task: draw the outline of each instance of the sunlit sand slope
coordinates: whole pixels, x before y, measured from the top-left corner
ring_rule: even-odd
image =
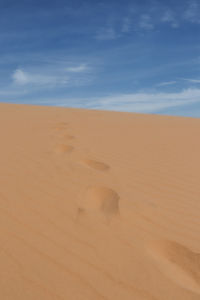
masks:
[[[87,110],[7,104],[0,104],[0,299],[5,300],[135,300],[200,300],[200,119]]]

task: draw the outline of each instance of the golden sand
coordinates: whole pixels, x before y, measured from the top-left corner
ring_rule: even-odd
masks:
[[[165,300],[200,300],[200,119],[176,117],[49,107],[6,104],[0,104],[0,299],[5,300]]]

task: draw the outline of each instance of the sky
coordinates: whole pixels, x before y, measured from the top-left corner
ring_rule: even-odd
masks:
[[[22,103],[40,105],[49,105],[107,110],[200,117],[200,0],[162,0],[158,1],[150,0],[72,0],[33,0],[0,0],[0,102]]]

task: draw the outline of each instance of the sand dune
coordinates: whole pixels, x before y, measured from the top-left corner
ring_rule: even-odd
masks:
[[[0,231],[0,294],[2,300],[42,299],[101,300],[171,300],[175,299],[188,300],[200,300],[200,138],[200,119],[74,109],[6,104],[0,104]]]

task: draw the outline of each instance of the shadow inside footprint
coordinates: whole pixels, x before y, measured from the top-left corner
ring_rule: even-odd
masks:
[[[58,125],[56,126],[60,126],[65,127],[68,125],[68,122],[60,122],[56,124]]]
[[[194,292],[200,294],[200,254],[196,253],[182,245],[176,242],[166,240],[164,241],[158,241],[152,244],[149,249],[151,255],[156,262],[161,271],[172,280],[181,286],[181,287]]]
[[[110,168],[109,165],[106,164],[101,162],[89,159],[83,159],[85,160],[81,160],[81,163],[86,166],[90,168],[97,169],[95,170],[105,171],[109,169]]]
[[[66,129],[68,125],[68,123],[66,122],[60,122],[58,123],[54,126],[54,129],[57,131],[61,131]]]
[[[72,140],[70,139],[75,139],[75,137],[74,136],[69,134],[65,134],[64,137],[64,138],[68,139]]]
[[[97,212],[103,213],[106,217],[111,217],[111,216],[119,214],[119,195],[113,190],[109,188],[105,187],[90,187],[87,191],[85,199],[84,207],[86,211]]]
[[[59,154],[60,152],[60,154],[64,153],[68,153],[73,151],[74,147],[70,145],[60,144],[62,145],[57,145],[54,150],[55,150],[55,152]]]

